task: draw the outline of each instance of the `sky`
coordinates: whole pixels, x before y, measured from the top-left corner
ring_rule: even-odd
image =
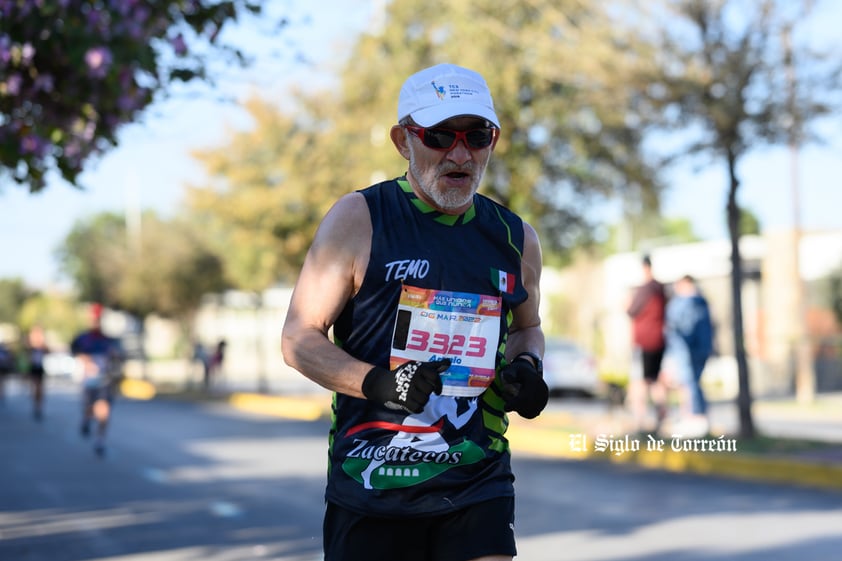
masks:
[[[175,213],[182,201],[184,184],[202,184],[202,169],[189,154],[199,148],[221,145],[228,130],[248,126],[244,111],[232,103],[218,102],[216,93],[202,88],[197,99],[183,93],[149,108],[141,122],[125,126],[119,135],[120,144],[98,160],[81,177],[82,190],[55,179],[42,193],[32,194],[11,184],[0,187],[0,278],[21,278],[31,287],[69,286],[60,276],[54,252],[78,220],[107,210],[131,215],[133,209],[152,208],[165,217]],[[283,98],[285,88],[327,78],[357,34],[372,23],[372,7],[381,0],[367,0],[354,3],[351,11],[343,0],[324,0],[316,11],[307,0],[267,1],[269,12],[288,16],[292,24],[272,38],[244,30],[256,52],[280,50],[282,55],[260,58],[257,65],[245,73],[231,72],[219,80],[219,89],[240,99],[259,89],[261,94]],[[739,203],[757,215],[764,230],[791,228],[796,221],[795,204],[801,209],[797,219],[805,230],[840,229],[842,220],[842,122],[823,127],[830,143],[823,146],[809,146],[797,153],[797,189],[793,189],[793,158],[787,148],[765,148],[751,152],[740,165]],[[705,239],[726,238],[725,209],[728,181],[723,164],[716,160],[698,169],[687,164],[673,168],[667,177],[669,186],[662,207],[664,216],[690,219],[696,234]],[[842,21],[842,2],[831,1],[811,31],[817,38],[833,32],[828,22]],[[304,65],[287,47],[294,45],[314,64]],[[605,220],[613,220],[611,207],[606,209]]]

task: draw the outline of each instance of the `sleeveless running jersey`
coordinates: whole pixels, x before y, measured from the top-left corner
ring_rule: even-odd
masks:
[[[107,336],[100,331],[94,329],[83,332],[75,337],[70,346],[71,354],[80,360],[80,369],[82,373],[82,381],[83,387],[91,389],[110,387],[120,375],[120,358],[122,354],[122,349],[118,339]]]
[[[334,326],[334,342],[353,356],[389,369],[408,360],[452,359],[452,366],[442,374],[444,389],[441,396],[433,394],[422,412],[414,415],[339,393],[334,394],[326,499],[345,508],[373,516],[408,517],[442,513],[490,499],[514,494],[508,442],[504,436],[508,423],[495,373],[503,362],[511,310],[528,298],[521,279],[523,223],[514,213],[481,195],[475,195],[472,207],[459,217],[439,213],[415,196],[405,177],[380,183],[361,191],[367,203],[373,228],[370,259],[360,291],[346,305]]]

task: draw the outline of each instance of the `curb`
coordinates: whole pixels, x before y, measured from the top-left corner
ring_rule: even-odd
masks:
[[[288,397],[249,393],[232,393],[228,399],[228,403],[235,408],[254,413],[283,418],[306,421],[313,421],[330,417],[331,396],[293,397]]]
[[[140,400],[144,401],[153,399],[157,393],[155,386],[151,383],[147,381],[134,378],[125,378],[120,381],[119,391],[121,395],[131,399]]]
[[[594,446],[573,447],[570,440],[583,437],[593,442],[593,436],[568,428],[575,426],[573,416],[557,413],[552,419],[561,423],[565,428],[542,426],[540,422],[512,419],[506,433],[513,451],[545,457],[581,461],[607,461],[618,464],[634,464],[644,468],[776,483],[780,483],[835,490],[842,490],[842,465],[819,460],[801,460],[771,455],[762,455],[729,451],[714,452],[676,451],[670,447],[670,440],[666,438],[663,451],[646,450],[644,441],[639,450],[629,450],[627,445],[622,451],[596,450]],[[306,421],[313,421],[329,418],[331,413],[331,395],[321,395],[289,397],[246,393],[233,393],[228,400],[231,406],[244,411],[271,416]],[[705,440],[716,442],[722,439],[709,438]]]

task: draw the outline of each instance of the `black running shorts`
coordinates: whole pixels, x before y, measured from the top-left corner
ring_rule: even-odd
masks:
[[[324,523],[324,537],[325,561],[464,561],[491,555],[516,555],[514,532],[514,497],[503,497],[476,504],[454,512],[421,518],[381,518],[365,516],[328,502]]]
[[[633,352],[633,360],[630,375],[630,380],[638,380],[642,379],[648,382],[653,382],[657,381],[661,370],[663,357],[666,349],[662,348],[654,350],[643,350],[636,346]]]
[[[660,374],[663,357],[665,352],[664,348],[663,348],[652,351],[642,350],[643,376],[645,380],[653,382],[657,380]]]

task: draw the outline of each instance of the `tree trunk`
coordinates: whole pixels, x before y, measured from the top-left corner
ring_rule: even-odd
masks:
[[[730,186],[727,209],[727,216],[731,245],[731,263],[732,267],[731,280],[733,319],[734,349],[738,370],[739,391],[738,398],[739,422],[739,436],[745,438],[753,438],[755,433],[751,410],[752,401],[749,380],[749,372],[744,343],[744,338],[742,304],[742,282],[743,274],[739,243],[740,239],[740,211],[736,198],[739,182],[736,176],[735,163],[735,156],[729,152],[728,157],[728,166]]]

